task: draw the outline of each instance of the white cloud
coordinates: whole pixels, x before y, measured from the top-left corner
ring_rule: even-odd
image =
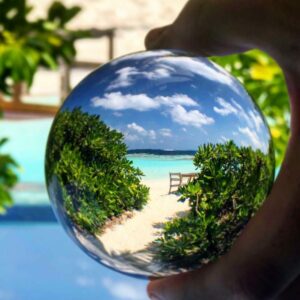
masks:
[[[135,83],[135,79],[139,79],[144,78],[151,80],[157,80],[171,76],[171,73],[174,72],[174,69],[168,66],[157,66],[156,68],[150,71],[140,71],[135,67],[125,67],[117,71],[116,72],[117,78],[111,82],[107,89],[108,90],[116,89],[121,88],[127,87],[132,85]]]
[[[252,122],[250,117],[245,110],[239,103],[232,99],[232,102],[234,105],[238,110],[238,114],[237,114],[239,118],[240,119],[244,120],[248,125],[249,127],[253,127],[253,122]]]
[[[158,50],[154,51],[151,51],[134,53],[129,55],[123,56],[112,61],[111,64],[114,65],[115,65],[121,62],[131,60],[136,60],[149,58],[156,57],[164,55],[168,56],[169,55],[173,55],[171,51],[165,50]]]
[[[119,76],[108,86],[107,90],[110,90],[122,87],[126,87],[134,84],[134,79],[143,77],[150,80],[157,80],[172,76],[170,75],[180,73],[183,77],[192,74],[199,75],[211,81],[220,83],[228,86],[236,92],[240,93],[239,85],[235,81],[232,76],[217,65],[205,59],[194,58],[182,56],[175,56],[169,51],[162,51],[158,52],[154,52],[140,53],[136,53],[130,56],[125,56],[114,61],[110,64],[115,65],[120,62],[133,59],[138,60],[152,57],[151,66],[148,60],[144,62],[149,69],[149,71],[139,71],[137,67],[126,66],[115,73]],[[155,63],[156,68],[152,70],[154,63]]]
[[[112,89],[130,86],[131,85],[133,84],[132,76],[139,73],[136,67],[125,67],[117,71],[116,72],[116,73],[118,76],[115,80],[111,82],[107,89]]]
[[[153,99],[155,99],[162,105],[169,106],[169,107],[177,105],[177,104],[187,106],[198,106],[198,103],[194,100],[189,97],[189,96],[182,94],[175,94],[171,96],[158,96]]]
[[[249,110],[247,113],[245,110],[239,103],[232,99],[231,103],[221,98],[217,98],[216,100],[220,106],[221,107],[214,106],[213,110],[223,116],[228,116],[226,115],[232,114],[236,115],[239,119],[243,120],[247,123],[248,127],[253,128],[258,131],[260,131],[263,124],[263,120],[261,116],[254,110]]]
[[[152,70],[154,71],[142,72],[138,75],[144,76],[148,79],[152,80],[156,80],[168,77],[171,75],[170,70],[169,68],[161,68],[163,67]]]
[[[256,133],[256,132],[252,130],[248,127],[242,127],[244,128],[239,127],[238,129],[240,133],[246,135],[251,142],[253,146],[253,147],[257,148],[261,148],[263,145],[260,143],[259,138]]]
[[[145,94],[123,94],[119,91],[114,93],[106,93],[103,98],[96,97],[91,100],[92,106],[96,107],[100,106],[104,108],[117,111],[122,110],[131,109],[139,111],[147,111],[167,107],[171,109],[167,110],[162,110],[162,114],[171,116],[174,122],[184,125],[187,125],[197,127],[214,123],[214,119],[197,110],[193,110],[187,111],[183,106],[192,107],[199,106],[197,102],[186,95],[179,94],[175,94],[171,96],[157,96],[153,98],[150,97]],[[128,125],[128,128],[138,130],[136,122]],[[153,139],[156,137],[155,132],[150,133],[148,130],[148,136]],[[142,127],[138,129],[142,132]]]
[[[124,95],[120,92],[114,92],[112,93],[106,93],[103,98],[97,97],[91,99],[92,106],[96,107],[100,106],[107,109],[114,110],[120,110],[133,109],[139,111],[147,111],[152,109],[156,109],[161,105],[157,101],[149,97],[145,94],[124,94]]]
[[[225,85],[229,86],[233,89],[238,93],[239,91],[237,86],[234,81],[232,76],[231,76],[221,68],[217,65],[211,62],[207,63],[207,60],[203,58],[202,60],[188,57],[175,57],[169,56],[156,59],[161,63],[172,64],[176,65],[177,72],[183,74],[187,71],[201,76],[211,81],[218,82]]]
[[[172,131],[170,129],[166,128],[163,128],[159,130],[160,135],[161,135],[165,137],[172,137]]]
[[[253,122],[258,132],[259,130],[260,132],[261,127],[263,124],[263,120],[261,116],[259,114],[254,111],[251,111],[250,110],[249,115]]]
[[[203,126],[204,125],[209,125],[214,123],[214,119],[202,113],[198,110],[193,110],[187,111],[184,107],[180,105],[177,105],[171,109],[170,113],[173,120],[173,121],[182,125],[198,127],[199,128]]]
[[[156,139],[156,132],[153,130],[147,130],[145,129],[141,126],[135,123],[130,123],[132,124],[128,124],[127,127],[130,131],[135,132],[136,135],[135,136],[139,135],[145,137],[149,138],[153,140]],[[127,135],[132,138],[130,139],[133,140],[133,136],[130,134]]]
[[[128,123],[127,128],[128,128],[139,133],[140,133],[144,134],[146,131],[143,127],[138,125],[139,124],[133,123],[129,124]]]
[[[134,141],[141,140],[141,138],[147,138],[153,140],[157,139],[157,135],[159,135],[165,137],[172,137],[172,133],[171,129],[167,128],[164,128],[160,129],[157,133],[154,129],[147,130],[134,122],[132,123],[127,125],[127,129],[130,130],[125,133],[125,138],[129,141]]]
[[[109,278],[105,278],[102,280],[102,284],[110,293],[110,294],[119,299],[128,300],[146,300],[145,292],[141,288],[137,288],[136,285],[131,284],[125,281],[116,281]]]
[[[237,108],[232,105],[232,104],[221,98],[217,98],[216,101],[220,106],[221,107],[214,106],[213,108],[215,112],[223,116],[226,116],[230,114],[234,114],[237,115],[238,113],[238,112]]]
[[[112,110],[120,110],[133,109],[139,111],[146,111],[159,108],[162,106],[166,106],[170,107],[174,106],[178,104],[188,106],[198,106],[197,102],[186,95],[180,94],[175,94],[171,96],[157,96],[152,98],[145,94],[123,94],[120,92],[113,92],[111,93],[105,93],[103,98],[97,97],[91,99],[92,106],[97,107],[101,107]]]

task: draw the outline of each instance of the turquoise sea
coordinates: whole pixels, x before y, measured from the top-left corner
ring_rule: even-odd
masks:
[[[178,172],[185,173],[194,172],[195,170],[192,160],[192,156],[178,155],[161,155],[139,154],[134,155],[128,155],[128,159],[130,159],[136,167],[140,168],[144,173],[146,179],[157,179],[169,177],[169,172],[174,172],[174,173]]]

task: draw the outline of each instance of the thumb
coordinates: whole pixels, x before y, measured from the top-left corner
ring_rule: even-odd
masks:
[[[145,46],[147,50],[160,49],[164,49],[171,48],[173,47],[172,42],[173,41],[172,34],[172,25],[167,25],[167,26],[156,28],[148,32],[145,39]]]
[[[167,278],[154,280],[149,283],[147,289],[148,294],[151,300],[188,300],[199,299],[200,296],[199,291],[199,286],[200,280],[199,275],[200,271],[195,271],[191,272],[185,273],[178,275],[172,276]]]

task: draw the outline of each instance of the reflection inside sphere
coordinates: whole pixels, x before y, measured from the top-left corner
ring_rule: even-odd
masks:
[[[137,276],[165,276],[198,268],[224,254],[266,197],[273,181],[274,159],[270,133],[263,117],[239,82],[219,67],[206,59],[169,51],[153,51],[138,53],[119,58],[99,68],[82,81],[71,93],[56,116],[49,137],[46,156],[46,175],[48,191],[56,214],[70,236],[84,251],[99,262],[118,271]]]

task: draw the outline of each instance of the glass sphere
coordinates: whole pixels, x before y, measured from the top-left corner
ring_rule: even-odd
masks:
[[[204,265],[227,252],[236,238],[267,196],[273,182],[274,170],[274,155],[270,133],[264,118],[241,84],[224,70],[205,58],[189,56],[185,53],[173,51],[152,51],[136,53],[116,59],[91,73],[72,91],[57,114],[49,136],[46,157],[46,178],[48,191],[56,215],[72,239],[90,256],[106,266],[123,273],[144,277],[160,277],[187,271]]]

